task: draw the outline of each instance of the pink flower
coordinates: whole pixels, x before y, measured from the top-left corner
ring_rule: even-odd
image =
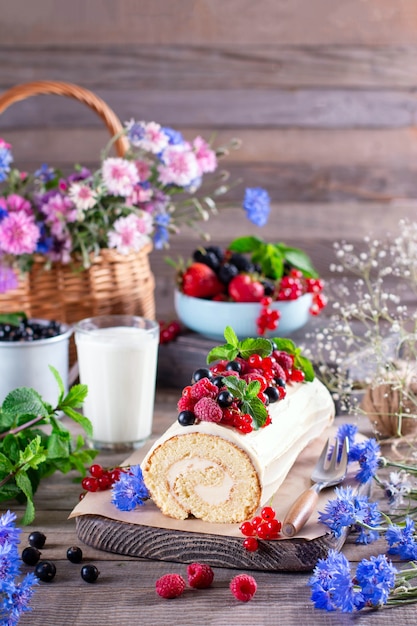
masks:
[[[17,211],[24,211],[28,216],[33,214],[32,208],[30,202],[23,197],[17,194],[10,194],[6,199],[8,210],[12,212]]]
[[[134,206],[138,206],[140,204],[148,202],[152,198],[153,194],[153,189],[149,187],[150,188],[144,188],[140,185],[136,185],[131,195],[126,199],[127,203]]]
[[[138,182],[138,174],[135,163],[126,160],[118,157],[114,158],[111,157],[104,160],[102,167],[103,180],[106,187],[110,194],[126,197],[132,193],[134,185]]]
[[[63,233],[66,224],[77,220],[77,211],[73,203],[69,197],[56,193],[48,198],[46,202],[41,207],[41,211],[46,217],[46,222],[50,225],[52,234],[59,236]]]
[[[167,147],[163,154],[163,163],[158,167],[160,183],[168,185],[173,184],[182,187],[187,187],[200,176],[200,171],[196,155],[192,152],[187,144],[180,144]]]
[[[53,248],[46,254],[51,261],[56,262],[60,262],[64,264],[68,264],[70,262],[71,258],[72,241],[70,235],[67,233],[63,232],[60,237],[54,239]]]
[[[168,144],[169,138],[164,132],[159,124],[155,122],[137,122],[131,121],[126,126],[130,143],[134,146],[146,152],[157,154],[164,150]]]
[[[27,254],[31,254],[35,251],[37,243],[40,237],[40,232],[35,222],[33,217],[29,216],[23,211],[15,211],[4,218],[0,223],[0,249],[3,253],[16,255]]]
[[[3,138],[0,138],[0,148],[11,149],[11,144],[7,143]]]
[[[146,161],[140,160],[136,160],[135,163],[137,170],[140,182],[143,182],[149,179],[151,174],[151,170],[149,165]]]
[[[97,193],[85,184],[79,183],[73,183],[69,190],[69,196],[74,203],[77,209],[82,212],[94,207],[97,201]]]
[[[9,290],[14,289],[18,287],[18,280],[15,271],[10,267],[6,265],[0,264],[0,293],[4,293]]]
[[[114,230],[110,231],[108,235],[108,244],[110,248],[116,248],[119,253],[123,254],[127,254],[134,251],[139,251],[149,240],[149,235],[152,229],[152,219],[150,215],[142,211],[139,215],[131,214],[126,217],[122,217],[115,221],[113,226]]]
[[[210,147],[208,143],[202,138],[199,136],[194,139],[193,144],[197,160],[200,170],[200,175],[206,173],[215,171],[217,164],[217,158],[215,153]]]

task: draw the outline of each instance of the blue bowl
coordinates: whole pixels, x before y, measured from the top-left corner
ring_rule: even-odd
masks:
[[[186,327],[193,331],[218,342],[224,342],[224,330],[226,326],[231,326],[240,339],[258,336],[256,321],[261,311],[261,303],[244,303],[213,301],[187,296],[177,290],[175,290],[175,307],[178,318]],[[273,302],[271,308],[281,311],[281,316],[276,330],[266,332],[265,336],[272,336],[287,337],[306,324],[310,315],[309,310],[312,304],[312,294],[307,293],[296,300]]]

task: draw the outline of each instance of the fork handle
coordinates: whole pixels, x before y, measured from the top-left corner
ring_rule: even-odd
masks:
[[[296,535],[309,519],[317,504],[319,492],[314,486],[301,494],[293,504],[285,517],[282,526],[282,533],[287,537],[292,537]]]

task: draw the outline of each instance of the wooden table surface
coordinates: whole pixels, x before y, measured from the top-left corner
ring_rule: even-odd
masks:
[[[56,563],[57,573],[53,582],[39,584],[31,601],[32,610],[21,618],[20,626],[91,626],[111,624],[115,626],[141,625],[146,626],[157,626],[168,623],[172,626],[205,625],[228,626],[313,624],[325,626],[351,624],[376,626],[415,625],[417,620],[417,606],[361,613],[356,615],[329,613],[315,609],[310,600],[309,573],[251,572],[259,585],[255,597],[248,603],[239,602],[232,595],[228,587],[231,578],[240,572],[234,569],[214,568],[215,578],[211,588],[203,590],[188,589],[182,597],[172,600],[161,599],[155,592],[155,581],[165,573],[176,572],[186,576],[186,565],[121,556],[97,550],[81,543],[77,537],[74,520],[67,517],[78,501],[80,486],[73,481],[74,476],[57,474],[42,483],[35,497],[36,519],[31,526],[22,528],[21,549],[27,544],[27,535],[34,530],[42,530],[48,538],[42,552],[42,559],[51,559]],[[159,436],[173,420],[178,390],[157,389],[155,409],[154,435]],[[80,565],[70,563],[66,557],[66,549],[73,545],[80,545],[84,551],[83,563],[94,563],[101,571],[96,584],[85,583],[80,576]],[[382,545],[356,546],[353,538],[349,538],[343,550],[350,561],[357,561],[381,551]],[[99,453],[97,461],[107,466],[118,465],[126,456]],[[21,507],[9,506],[16,512],[22,511]],[[30,571],[30,567],[24,566],[24,570]]]

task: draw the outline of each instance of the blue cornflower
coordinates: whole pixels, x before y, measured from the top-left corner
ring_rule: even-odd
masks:
[[[46,163],[43,163],[39,169],[35,171],[34,176],[39,179],[40,179],[41,182],[45,184],[49,182],[55,178],[55,173],[53,168],[48,166]]]
[[[171,145],[178,145],[184,143],[184,139],[182,134],[178,131],[169,127],[162,127],[162,130],[164,133],[168,138],[168,143]]]
[[[21,529],[15,527],[16,514],[8,510],[8,511],[0,516],[0,547],[6,543],[13,545],[19,543],[20,539]]]
[[[133,121],[128,124],[127,129],[127,136],[130,143],[134,146],[139,146],[141,142],[145,136],[145,128],[143,123]]]
[[[354,424],[346,423],[338,427],[337,433],[337,439],[340,444],[344,444],[343,443],[346,437],[348,438],[349,450],[354,446],[355,442],[355,438],[358,432],[358,427]]]
[[[324,609],[328,611],[333,611],[340,608],[343,612],[351,612],[356,608],[361,608],[363,605],[363,598],[361,593],[355,588],[352,580],[349,561],[343,554],[331,549],[326,559],[320,559],[317,563],[309,582],[312,592],[311,598],[316,608]]]
[[[13,161],[13,157],[10,150],[8,146],[3,143],[2,146],[0,142],[0,182],[6,181],[7,176],[10,171],[10,165]]]
[[[258,187],[253,188],[246,188],[243,203],[243,207],[247,214],[247,218],[256,225],[260,227],[264,226],[267,223],[270,211],[270,200],[268,192],[262,188]]]
[[[141,469],[139,465],[131,466],[129,472],[122,472],[119,479],[114,485],[112,489],[112,502],[120,511],[130,511],[136,508],[137,505],[143,505],[145,500],[150,497],[149,493],[144,483]]]
[[[366,606],[375,607],[386,604],[389,596],[390,592],[395,586],[397,570],[387,559],[385,555],[381,554],[377,556],[371,556],[369,560],[363,559],[357,566],[355,581],[360,585]]]
[[[336,538],[340,537],[346,528],[353,527],[360,532],[356,542],[366,544],[375,541],[379,536],[378,528],[381,518],[381,514],[376,503],[370,502],[368,496],[364,496],[356,495],[351,486],[335,488],[336,498],[328,501],[326,504],[324,512],[319,512],[319,521],[328,526],[334,534]],[[362,523],[373,528],[363,528]]]
[[[33,609],[28,605],[35,591],[34,586],[38,584],[39,582],[36,576],[32,573],[28,573],[20,583],[10,583],[6,591],[6,596],[4,599],[2,610],[8,614],[8,621],[6,622],[8,625],[17,624],[22,614]]]
[[[7,209],[1,206],[0,207],[0,221],[2,220],[9,215],[9,213]]]
[[[341,536],[345,528],[352,526],[356,520],[353,489],[350,487],[341,487],[335,489],[336,498],[328,501],[325,506],[325,512],[319,512],[319,521],[328,526],[337,539]]]
[[[169,238],[169,232],[168,227],[170,223],[171,219],[169,214],[162,213],[154,216],[154,234],[153,232],[154,245],[156,249],[163,249],[168,244]]]
[[[355,477],[358,481],[364,484],[370,481],[375,475],[381,463],[381,458],[380,447],[374,438],[370,438],[353,446],[349,454],[349,461],[358,461],[360,468]]]
[[[390,525],[385,532],[385,538],[389,546],[388,553],[391,554],[398,554],[402,560],[417,560],[417,546],[414,535],[415,529],[414,521],[410,517],[406,517],[405,526],[401,527],[396,525]]]

